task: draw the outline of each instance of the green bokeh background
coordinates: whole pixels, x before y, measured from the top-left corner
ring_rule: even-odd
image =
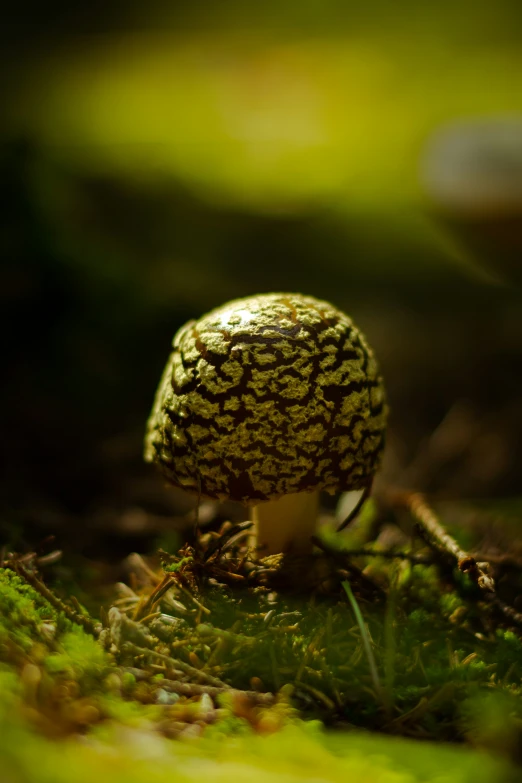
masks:
[[[449,472],[422,478],[420,489],[456,496],[505,496],[519,493],[522,419],[519,401],[522,390],[520,292],[512,283],[494,283],[495,257],[478,264],[439,222],[419,175],[427,144],[440,129],[457,120],[518,115],[522,108],[522,14],[518,2],[356,3],[335,1],[299,3],[288,1],[261,5],[224,2],[77,5],[61,3],[11,6],[1,32],[3,119],[1,130],[1,311],[5,376],[1,406],[4,526],[8,536],[22,527],[31,541],[50,529],[70,530],[70,514],[93,536],[99,508],[153,508],[164,512],[161,486],[140,463],[143,427],[173,333],[184,321],[234,297],[270,290],[294,290],[329,299],[352,315],[366,333],[382,364],[391,403],[390,475],[398,476],[455,402],[463,401],[483,436],[480,447]]]

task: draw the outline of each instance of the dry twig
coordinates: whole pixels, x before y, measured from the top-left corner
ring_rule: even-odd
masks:
[[[102,624],[94,621],[80,611],[76,611],[69,606],[55,595],[38,577],[35,573],[27,569],[16,559],[4,561],[3,566],[9,568],[14,571],[46,600],[52,606],[58,611],[66,615],[68,619],[84,628],[86,632],[98,639],[102,630]]]
[[[419,533],[429,546],[444,559],[456,565],[460,571],[468,575],[484,593],[495,593],[494,581],[490,573],[491,569],[488,562],[477,562],[474,556],[462,550],[456,541],[442,526],[433,510],[426,501],[423,495],[415,492],[398,492],[389,493],[388,498],[391,505],[400,508],[405,508],[414,516]]]

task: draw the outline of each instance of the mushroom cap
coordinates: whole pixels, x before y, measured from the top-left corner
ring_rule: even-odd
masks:
[[[145,460],[156,463],[171,484],[210,498],[235,500],[249,504],[276,499],[286,494],[318,490],[333,492],[359,489],[369,485],[379,464],[384,444],[387,409],[383,384],[371,348],[350,318],[327,302],[299,294],[275,293],[234,300],[181,327],[174,338],[172,351],[162,377],[148,423],[145,445]]]

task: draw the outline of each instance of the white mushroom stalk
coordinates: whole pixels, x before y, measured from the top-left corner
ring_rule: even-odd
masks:
[[[158,389],[145,440],[145,460],[155,462],[170,483],[206,498],[235,500],[252,507],[257,535],[255,542],[260,554],[309,551],[317,518],[318,494],[322,489],[330,493],[368,488],[382,456],[387,411],[383,384],[371,349],[351,319],[328,303],[304,295],[266,294],[233,301],[182,327],[174,337],[173,348]]]
[[[313,550],[312,538],[316,528],[319,505],[319,491],[294,493],[285,495],[280,498],[253,506],[251,510],[251,518],[254,523],[254,529],[250,542],[257,550],[260,556],[282,553],[301,554],[308,554]]]

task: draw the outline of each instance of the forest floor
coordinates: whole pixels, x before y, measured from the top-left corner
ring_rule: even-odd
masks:
[[[514,524],[520,511],[510,503],[493,508],[442,510],[444,530],[424,500],[416,495],[377,503],[370,500],[343,537],[341,549],[333,530],[323,529],[312,557],[255,557],[247,547],[248,524],[224,523],[217,532],[202,534],[176,554],[159,551],[154,558],[129,557],[129,579],[110,588],[112,598],[97,610],[95,598],[79,601],[72,590],[52,577],[57,555],[3,553],[0,574],[0,756],[5,783],[58,783],[69,780],[154,781],[175,773],[178,780],[228,780],[233,774],[249,780],[367,780],[389,783],[515,780],[519,771],[522,728],[522,619],[517,602],[522,580],[522,541],[517,541]]]

